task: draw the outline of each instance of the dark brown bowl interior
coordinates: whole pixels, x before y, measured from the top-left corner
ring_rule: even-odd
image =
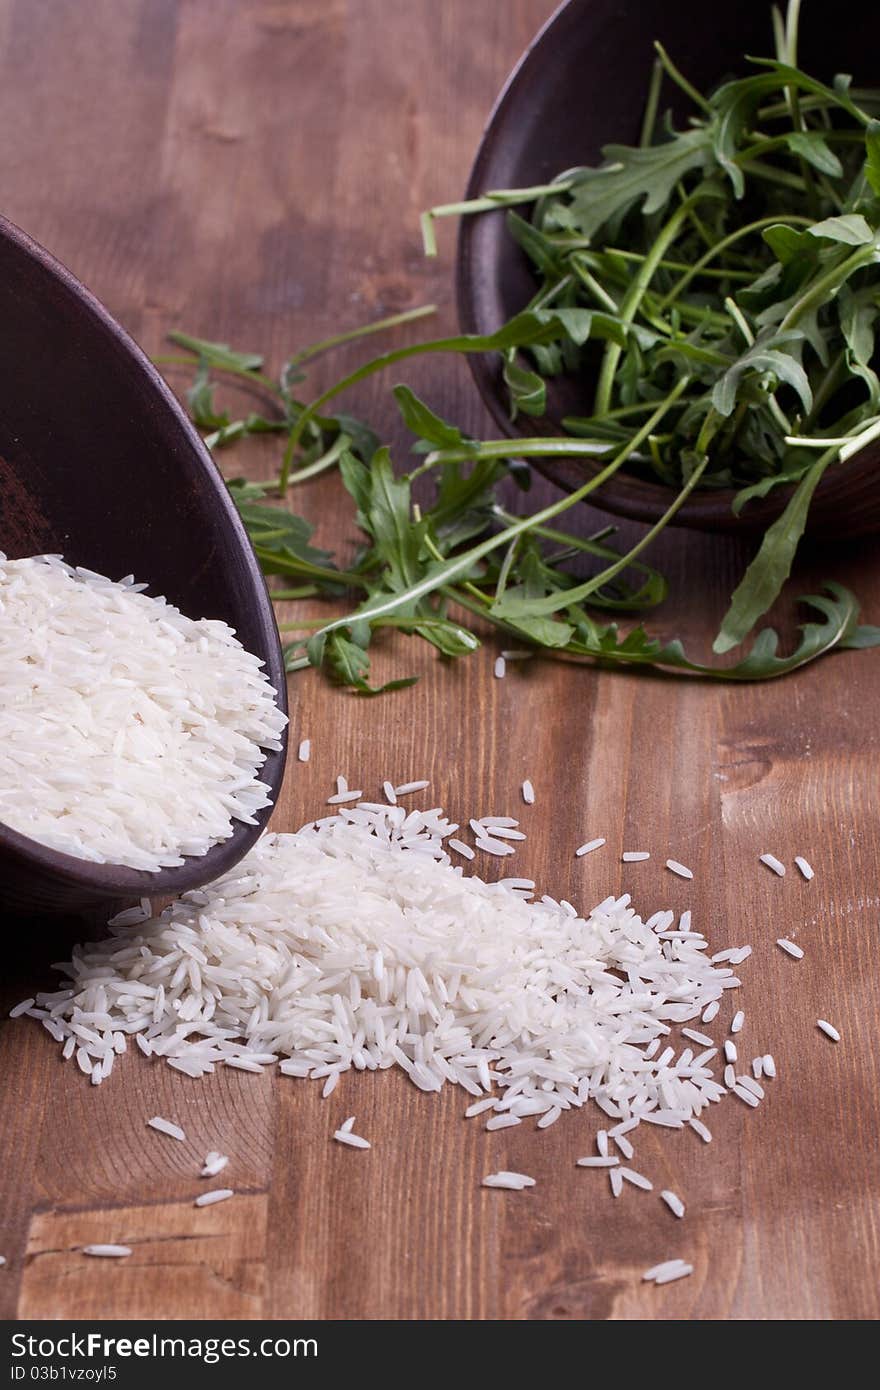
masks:
[[[244,645],[261,659],[285,709],[286,687],[279,635],[263,578],[240,520],[208,452],[165,383],[142,352],[96,300],[63,266],[11,224],[0,218],[0,547],[11,559],[48,551],[117,579],[131,572],[190,616],[223,619],[235,629]],[[255,827],[238,824],[228,840],[179,867],[153,873],[86,862],[51,850],[0,824],[0,905],[21,913],[75,912],[104,903],[172,894],[203,883],[232,867],[255,841],[272,808],[266,808]],[[284,769],[287,743],[281,752],[269,754],[261,775],[277,796]]]
[[[465,196],[470,198],[492,189],[544,184],[569,167],[597,162],[606,142],[636,142],[657,38],[661,40],[682,71],[703,90],[744,69],[743,55],[771,54],[770,4],[709,5],[697,0],[568,0],[538,35],[507,82],[493,110],[474,163]],[[458,306],[463,331],[483,334],[495,330],[528,302],[536,286],[527,258],[506,231],[504,211],[463,218],[458,243]],[[878,81],[876,53],[880,44],[880,8],[809,6],[802,12],[799,60],[806,69],[827,80],[838,71],[850,72],[865,86]],[[848,463],[831,469],[817,490],[811,512],[811,527],[829,536],[852,536],[880,530],[880,451],[869,447]],[[512,438],[525,433],[560,432],[554,422],[566,414],[585,414],[583,383],[563,380],[550,395],[549,419],[511,421],[498,357],[470,356],[469,363],[482,396],[501,431]],[[730,511],[732,491],[695,492],[678,513],[675,524],[710,530],[761,530],[783,509],[790,490],[779,488],[763,501],[749,504],[739,520]],[[669,489],[621,472],[592,499],[607,510],[643,521],[655,521],[670,504]],[[547,476],[568,489],[580,486],[598,467],[572,458],[539,465]],[[683,119],[690,113],[669,82],[663,90],[663,104]]]

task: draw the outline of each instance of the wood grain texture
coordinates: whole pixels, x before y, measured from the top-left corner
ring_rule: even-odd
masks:
[[[773,1050],[780,1075],[755,1113],[733,1100],[711,1114],[712,1146],[688,1132],[639,1134],[638,1166],[685,1198],[689,1215],[677,1223],[652,1193],[608,1199],[604,1175],[575,1169],[598,1127],[598,1115],[566,1116],[543,1136],[528,1126],[490,1134],[462,1118],[462,1095],[423,1096],[397,1075],[346,1077],[328,1102],[311,1085],[232,1072],[193,1082],[134,1053],[98,1091],[65,1066],[43,1031],[25,1021],[0,1026],[4,1094],[0,1153],[0,1314],[11,1317],[613,1318],[862,1319],[877,1317],[878,1208],[877,917],[877,653],[840,655],[774,685],[724,688],[533,662],[492,680],[493,647],[453,668],[403,639],[377,647],[377,675],[419,673],[416,688],[370,703],[335,692],[309,673],[291,682],[293,740],[312,738],[312,762],[292,764],[274,825],[290,829],[316,814],[339,771],[374,792],[385,778],[431,777],[431,801],[461,815],[511,811],[523,776],[534,779],[539,804],[521,811],[529,837],[515,864],[549,890],[584,905],[625,888],[646,908],[691,906],[716,949],[750,940],[756,950],[744,969],[742,1056]],[[451,228],[441,228],[441,259],[422,261],[416,218],[423,205],[457,196],[495,90],[551,4],[542,0],[98,0],[0,1],[0,175],[4,212],[65,260],[152,353],[173,326],[280,357],[293,346],[385,312],[436,299],[451,327]],[[747,552],[738,542],[675,533],[657,551],[677,596],[660,625],[704,647]],[[80,928],[55,922],[16,947],[0,992],[5,1006],[42,986]],[[462,363],[421,361],[405,377],[440,409],[475,431],[487,424]],[[830,572],[854,586],[876,622],[880,601],[871,543],[803,556],[801,592]],[[342,551],[354,540],[336,481],[305,485],[298,505]],[[227,1179],[243,1196],[209,1210],[193,1209],[199,1162],[211,1147],[232,1155]],[[398,440],[386,382],[372,381],[349,402]],[[641,1284],[642,1269],[675,1254],[694,1262],[694,1278],[662,1290]],[[766,848],[786,860],[805,852],[818,870],[814,882],[775,878],[756,861]],[[523,1195],[480,1189],[481,1175],[502,1166],[533,1173],[539,1184]],[[86,1260],[76,1248],[91,1241],[128,1241],[136,1250],[127,1265]],[[331,1143],[332,1129],[350,1112],[374,1146],[365,1154]],[[182,1146],[144,1127],[156,1112],[181,1121],[189,1138]],[[668,854],[693,866],[693,885],[675,879],[661,867]],[[783,933],[805,946],[803,962],[788,960],[772,943]],[[575,861],[574,846],[601,833],[607,850]],[[645,846],[655,857],[625,869],[618,852]],[[820,1014],[842,1030],[838,1047],[815,1032]],[[250,466],[268,469],[271,445]]]

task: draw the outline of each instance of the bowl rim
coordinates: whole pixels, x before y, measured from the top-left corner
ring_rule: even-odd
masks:
[[[288,748],[289,722],[280,735],[281,751],[269,752],[258,776],[268,784],[271,803],[256,813],[254,826],[234,820],[232,833],[200,856],[185,856],[183,864],[152,871],[83,859],[52,848],[0,822],[0,851],[30,868],[94,901],[164,896],[179,893],[227,872],[247,853],[261,833],[273,811],[282,785]],[[205,487],[209,488],[237,541],[256,602],[253,617],[264,645],[264,671],[275,690],[278,708],[288,716],[287,684],[280,635],[265,580],[244,526],[214,460],[165,379],[138,344],[91,291],[68,268],[17,225],[0,214],[0,240],[8,242],[40,265],[101,328],[150,383],[156,408],[169,412],[202,470]]]

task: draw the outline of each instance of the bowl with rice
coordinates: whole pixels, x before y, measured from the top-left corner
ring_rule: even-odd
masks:
[[[279,635],[262,574],[221,476],[178,403],[146,356],[75,277],[18,229],[0,218],[0,708],[0,906],[19,913],[77,912],[96,906],[179,893],[230,871],[263,831],[280,787],[286,758],[286,687]]]

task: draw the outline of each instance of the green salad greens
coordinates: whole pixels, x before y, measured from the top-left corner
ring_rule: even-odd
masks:
[[[300,635],[287,648],[288,668],[317,665],[361,693],[372,693],[368,647],[377,628],[390,627],[420,636],[450,658],[479,647],[470,618],[553,655],[730,680],[758,680],[782,675],[835,648],[880,644],[880,629],[861,626],[854,596],[835,582],[801,600],[813,610],[794,652],[780,657],[776,632],[755,627],[783,589],[821,477],[880,436],[880,357],[876,344],[880,298],[880,91],[855,91],[846,75],[825,86],[797,67],[798,4],[792,0],[785,23],[774,10],[777,57],[748,60],[750,72],[704,97],[659,47],[638,147],[608,146],[600,167],[570,170],[542,188],[496,191],[470,202],[432,209],[422,220],[427,252],[434,252],[436,218],[508,208],[508,228],[535,268],[533,301],[494,335],[463,335],[406,346],[374,358],[309,402],[295,394],[313,357],[339,343],[419,316],[415,310],[294,354],[275,381],[264,373],[261,357],[176,333],[172,339],[195,355],[196,377],[188,397],[193,418],[215,450],[256,432],[283,434],[286,447],[275,484],[228,482],[264,569],[288,585],[273,591],[279,601],[323,595],[349,605],[340,616],[286,624]],[[691,660],[677,641],[659,643],[640,624],[622,635],[612,614],[652,609],[666,598],[667,585],[641,555],[695,488],[733,489],[735,513],[782,485],[792,491],[736,589],[713,646],[722,655],[752,637],[751,649],[732,666],[710,666]],[[567,375],[584,384],[584,412],[533,438],[478,441],[465,436],[401,384],[393,392],[420,462],[401,476],[369,427],[331,407],[347,388],[410,357],[431,352],[500,353],[513,417],[551,414],[554,380]],[[622,468],[668,485],[670,503],[661,519],[623,555],[609,545],[613,527],[587,538],[558,528],[558,517],[589,496],[601,504],[601,485]],[[347,571],[311,544],[312,527],[285,505],[290,486],[331,467],[338,468],[366,542]],[[576,492],[522,517],[505,506],[509,479],[526,486],[528,459],[588,458],[593,470]],[[214,379],[229,372],[272,400],[272,413],[232,420],[214,405]],[[684,130],[659,116],[664,78],[682,88],[694,110]],[[428,474],[435,482],[430,503],[414,502],[412,484]]]

